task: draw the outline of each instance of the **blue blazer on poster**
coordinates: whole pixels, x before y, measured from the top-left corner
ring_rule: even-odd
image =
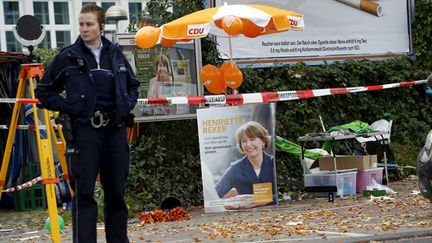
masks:
[[[260,172],[259,176],[257,176],[253,167],[249,160],[246,156],[236,161],[231,163],[230,167],[228,168],[220,179],[216,184],[215,188],[217,192],[219,197],[221,198],[228,192],[232,189],[235,188],[239,194],[253,194],[253,184],[260,183],[272,183],[273,198],[273,202],[276,203],[277,201],[277,197],[275,181],[275,167],[274,160],[273,156],[263,152],[263,161]]]

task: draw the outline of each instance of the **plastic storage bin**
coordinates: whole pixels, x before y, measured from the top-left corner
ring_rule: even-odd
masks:
[[[315,174],[306,174],[304,175],[304,179],[305,187],[321,187],[332,186],[336,186],[335,174],[321,173],[317,173]]]
[[[23,164],[23,165],[21,169],[21,174],[23,181],[27,182],[41,175],[40,168],[40,163],[38,162],[31,162]]]
[[[352,172],[338,173],[337,184],[337,186],[338,190],[337,195],[342,195],[344,196],[355,195],[356,193],[356,192],[357,171]]]
[[[381,167],[377,167],[379,168],[374,168],[362,170],[358,170],[357,177],[357,182],[356,191],[358,192],[362,192],[371,182],[373,178],[377,183],[382,184],[383,169],[385,168]]]
[[[14,202],[14,208],[17,210],[21,211],[34,210],[40,208],[46,208],[46,202],[45,189],[43,185],[40,184],[36,184],[32,186],[21,190],[15,191],[13,196]]]
[[[341,195],[345,196],[352,195],[356,194],[356,179],[357,171],[353,171],[355,172],[338,173],[337,178],[337,184],[334,173],[323,173],[309,174],[305,174],[304,179],[305,183],[305,187],[318,187],[333,186],[337,186],[337,195]]]

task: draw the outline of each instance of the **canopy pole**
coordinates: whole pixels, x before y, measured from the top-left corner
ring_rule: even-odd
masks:
[[[231,39],[231,35],[228,35],[229,44],[230,58],[231,63],[233,58],[232,51],[232,46]]]

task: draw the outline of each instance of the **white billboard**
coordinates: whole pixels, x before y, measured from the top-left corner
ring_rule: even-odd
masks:
[[[257,4],[268,5],[296,12],[304,15],[305,27],[303,31],[296,31],[290,30],[286,32],[251,38],[240,36],[231,39],[233,57],[239,64],[246,63],[258,63],[270,58],[274,62],[283,61],[338,60],[359,57],[368,57],[372,58],[399,55],[408,55],[411,51],[410,17],[412,9],[413,0],[287,0],[225,0],[229,4]],[[229,41],[225,38],[218,38],[219,50],[227,59],[229,55]],[[220,6],[223,2],[218,0],[216,6]]]

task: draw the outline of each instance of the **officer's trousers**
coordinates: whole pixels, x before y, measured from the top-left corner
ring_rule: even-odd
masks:
[[[72,205],[73,242],[79,243],[96,242],[97,240],[96,224],[98,212],[98,205],[94,198],[95,183],[98,173],[100,173],[100,181],[102,185],[104,193],[104,218],[106,237],[108,243],[117,243],[129,242],[127,235],[127,226],[128,212],[126,204],[124,200],[125,186],[129,169],[130,151],[127,139],[126,128],[109,126],[98,128],[93,128],[89,122],[75,128],[73,143],[67,145],[67,157],[70,180],[74,193]]]

